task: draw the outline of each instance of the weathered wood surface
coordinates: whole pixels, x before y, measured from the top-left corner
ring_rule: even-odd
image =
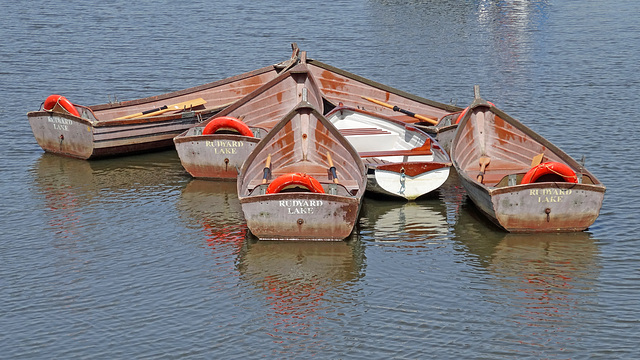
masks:
[[[342,240],[350,235],[358,218],[362,199],[366,186],[366,169],[354,148],[320,112],[307,102],[302,102],[275,126],[257,146],[244,163],[237,184],[238,194],[249,230],[260,239],[303,240]],[[283,174],[299,173],[314,177],[321,185],[323,193],[310,192],[304,187],[295,187],[275,193],[268,193],[269,186]],[[330,166],[335,167],[335,177]]]
[[[27,114],[36,141],[44,151],[75,158],[86,159],[129,154],[173,147],[173,137],[218,112],[223,108],[245,96],[275,77],[285,68],[297,61],[297,49],[295,49],[292,58],[282,63],[265,67],[210,83],[173,92],[134,100],[89,106],[74,105],[81,115],[78,117],[62,111],[32,111]],[[177,108],[169,105],[179,105]]]
[[[581,164],[544,138],[491,104],[480,98],[479,93],[460,122],[451,149],[452,162],[469,197],[480,211],[499,226],[511,232],[547,232],[580,231],[587,229],[598,217],[605,191],[605,186]],[[541,154],[543,162],[555,162],[567,165],[574,172],[578,183],[568,182],[562,177],[542,177],[536,182],[525,184],[521,183],[524,174],[532,168],[532,160]],[[490,159],[483,172],[481,158]]]
[[[323,107],[322,95],[312,76],[309,72],[305,64],[298,64],[273,79],[214,116],[182,133],[174,139],[177,152],[181,162],[186,171],[195,178],[202,178],[224,180],[235,180],[237,176],[237,171],[261,138],[279,121],[301,101],[307,101],[322,112]],[[202,131],[208,123],[224,116],[228,116],[240,119],[252,130],[254,136],[246,136],[239,134],[231,134],[222,130],[213,134],[202,135]]]

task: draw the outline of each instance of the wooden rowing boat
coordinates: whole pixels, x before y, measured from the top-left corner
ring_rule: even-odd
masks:
[[[327,114],[327,119],[335,125],[359,153],[367,168],[367,190],[372,193],[412,200],[438,189],[448,178],[451,165],[449,156],[440,146],[437,141],[422,131],[411,125],[371,112],[344,106],[339,106]]]
[[[342,240],[350,235],[358,218],[362,199],[366,186],[366,169],[356,150],[322,114],[309,103],[303,101],[285,116],[258,144],[243,164],[237,183],[238,195],[248,227],[252,234],[261,239],[300,240]]]
[[[259,141],[264,138],[268,131],[301,101],[307,101],[322,112],[323,102],[321,93],[305,64],[297,64],[214,116],[178,135],[174,140],[180,161],[189,174],[197,178],[224,180],[235,180],[240,167]]]
[[[422,129],[432,129],[435,124],[443,124],[456,113],[463,110],[459,107],[438,102],[428,99],[391,87],[335,67],[314,59],[307,59],[305,52],[300,52],[300,59],[308,64],[311,72],[317,80],[326,100],[334,106],[341,104],[355,108],[366,110],[392,118],[406,123],[410,123]],[[455,125],[452,132],[441,131],[433,132],[433,136],[446,150],[455,130]],[[325,111],[332,110],[328,106]]]
[[[136,153],[173,147],[173,137],[216,113],[230,104],[240,99],[293,65],[298,62],[298,50],[295,46],[292,56],[287,61],[210,83],[165,94],[128,101],[89,106],[73,104],[64,97],[53,95],[47,98],[38,111],[32,111],[27,114],[35,139],[44,151],[74,158],[87,159]]]
[[[461,119],[451,147],[452,162],[469,197],[479,210],[496,224],[510,232],[557,232],[580,231],[587,229],[598,217],[606,187],[582,165],[544,138],[480,97],[477,86],[474,101]]]
[[[178,135],[174,141],[183,166],[193,177],[219,180],[223,179],[232,180],[237,178],[237,170],[259,140],[275,123],[301,99],[303,87],[308,89],[308,100],[319,110],[324,113],[341,104],[359,108],[368,108],[399,121],[417,124],[435,120],[460,108],[439,103],[410,94],[308,58],[306,52],[300,50],[297,64],[288,72],[273,80],[246,97],[202,123]],[[252,130],[253,134],[242,135],[240,131],[222,127],[218,134],[202,133],[209,123],[217,118],[228,117],[240,118]],[[297,45],[291,45],[297,49]]]
[[[340,102],[344,105],[367,110],[394,118],[407,123],[431,123],[448,114],[462,110],[458,107],[437,102],[391,87],[335,67],[314,59],[307,59],[305,52],[300,52],[300,59],[308,64],[310,70],[316,79],[326,99],[337,106]]]

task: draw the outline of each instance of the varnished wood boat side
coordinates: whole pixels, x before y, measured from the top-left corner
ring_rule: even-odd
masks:
[[[320,112],[304,101],[279,122],[256,147],[244,163],[238,182],[238,194],[248,226],[252,233],[262,239],[342,240],[351,233],[359,214],[361,200],[366,187],[366,170],[356,151],[340,133],[324,117]],[[302,173],[312,176],[321,183],[324,193],[315,193],[294,191],[266,194],[265,191],[271,181],[286,173]],[[337,171],[338,180],[334,181],[330,168],[329,155]],[[270,163],[270,169],[267,179],[263,180],[268,158]]]
[[[491,104],[481,99],[477,98],[461,121],[452,144],[451,153],[453,164],[459,174],[459,178],[469,197],[480,211],[502,228],[511,232],[547,232],[580,231],[589,227],[598,217],[605,191],[604,185],[584,167],[559,148],[535,132]],[[560,180],[549,180],[525,184],[520,183],[524,174],[537,164],[531,160],[541,155],[544,162],[556,162],[568,165],[576,175],[578,183],[567,182]],[[482,171],[484,161],[486,168]]]
[[[264,137],[267,132],[302,100],[306,100],[321,110],[323,103],[321,92],[304,64],[300,64],[286,71],[212,117],[175,137],[174,142],[182,164],[186,171],[193,176],[201,178],[235,180],[237,176],[237,171],[260,138]],[[227,134],[219,133],[202,135],[202,130],[210,122],[225,116],[234,117],[240,119],[252,129],[254,136],[250,137],[237,134]]]

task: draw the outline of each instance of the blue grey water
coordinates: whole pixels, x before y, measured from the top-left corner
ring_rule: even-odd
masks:
[[[0,150],[0,359],[154,359],[243,358],[420,359],[631,359],[640,357],[640,212],[638,143],[640,91],[640,3],[636,0],[500,0],[206,1],[64,1],[17,0],[3,2],[0,29],[0,133],[3,141]],[[482,95],[580,160],[584,154],[587,167],[608,187],[600,216],[587,232],[553,235],[513,235],[494,229],[470,206],[454,175],[438,195],[412,203],[366,199],[358,225],[349,241],[321,244],[260,242],[248,236],[233,184],[192,180],[181,166],[175,151],[87,162],[45,154],[36,143],[25,116],[51,94],[60,93],[76,103],[88,105],[148,96],[209,82],[285,60],[294,41],[311,57],[408,92],[439,101],[464,106],[472,100],[474,84],[480,85]]]

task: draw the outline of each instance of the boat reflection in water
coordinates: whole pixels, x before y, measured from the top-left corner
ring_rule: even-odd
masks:
[[[495,334],[487,346],[522,356],[572,358],[571,353],[587,346],[588,339],[589,325],[594,320],[588,318],[594,311],[587,308],[594,304],[601,265],[597,262],[599,251],[596,241],[589,232],[521,234],[505,233],[487,220],[472,207],[466,205],[461,208],[459,220],[455,227],[455,241],[463,245],[469,252],[468,263],[487,273],[485,300],[492,312],[507,314],[504,331]],[[548,353],[559,349],[563,350],[557,354]]]
[[[129,207],[145,206],[145,218],[162,220],[171,200],[167,193],[184,179],[180,164],[175,152],[166,151],[125,158],[100,160],[90,162],[43,153],[30,170],[33,180],[30,191],[36,197],[42,197],[43,204],[42,208],[48,210],[42,214],[57,239],[75,237],[74,241],[80,238],[91,238],[103,232],[114,235],[121,229],[125,234],[132,220],[112,215],[122,213]]]
[[[431,199],[408,202],[404,201],[391,201],[387,199],[378,199],[371,197],[366,197],[364,203],[360,223],[361,223],[360,234],[364,239],[377,242],[398,242],[413,243],[417,246],[431,240],[442,240],[446,238],[449,232],[446,215],[446,207],[437,199]]]
[[[274,342],[283,343],[290,347],[297,347],[303,353],[321,345],[315,343],[317,335],[336,325],[327,326],[322,324],[336,318],[335,305],[353,302],[358,290],[354,285],[363,275],[363,248],[361,242],[352,235],[348,241],[334,242],[299,241],[259,241],[252,236],[248,237],[238,259],[237,268],[240,274],[240,280],[260,294],[256,298],[263,298],[267,305],[265,332],[272,337]]]
[[[182,218],[188,223],[190,227],[200,229],[204,236],[206,245],[214,256],[225,262],[232,262],[234,257],[230,254],[238,254],[245,240],[247,227],[242,215],[241,206],[236,193],[236,183],[232,182],[192,179],[183,190],[177,205]]]

